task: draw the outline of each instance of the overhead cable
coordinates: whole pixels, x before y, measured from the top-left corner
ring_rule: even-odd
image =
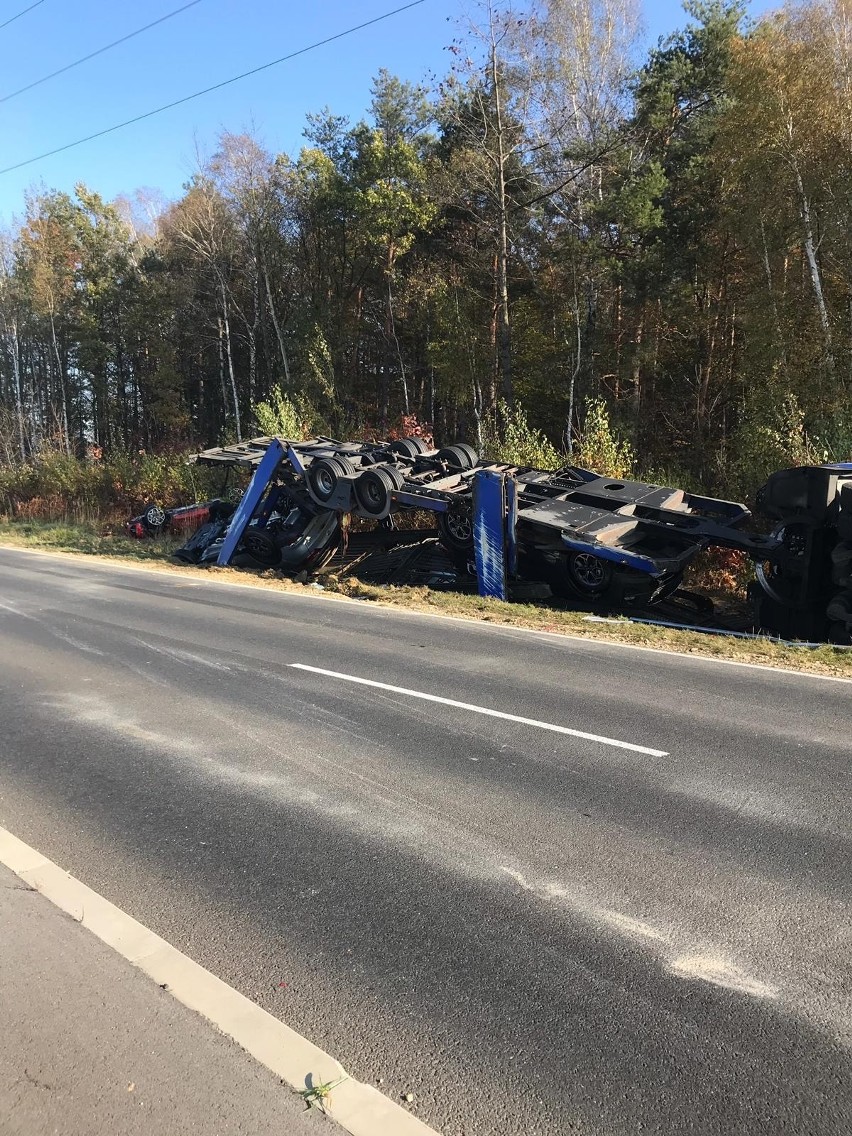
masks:
[[[412,0],[410,2],[373,18],[252,69],[132,118],[0,170],[0,175],[8,173],[114,132],[169,110],[300,56],[390,18],[425,2],[425,0]]]
[[[44,0],[35,0],[37,1],[8,19],[0,25],[0,30],[6,27],[44,2]]]
[[[201,2],[201,0],[189,0],[191,1],[169,13],[80,58],[0,98],[0,103],[5,102],[50,80],[92,59],[166,21]]]

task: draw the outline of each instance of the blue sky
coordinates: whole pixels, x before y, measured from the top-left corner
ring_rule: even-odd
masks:
[[[175,198],[197,165],[196,152],[210,153],[218,131],[252,129],[272,151],[297,152],[306,114],[326,106],[357,120],[368,106],[371,80],[382,66],[411,81],[448,69],[447,51],[464,10],[464,0],[425,0],[419,6],[248,79],[110,135],[0,176],[0,226],[22,213],[27,187],[70,189],[81,180],[108,199],[144,186],[158,189]],[[399,6],[403,0],[201,0],[194,6],[136,38],[51,81],[0,104],[0,169],[20,162],[279,57]],[[0,100],[18,88],[180,7],[186,0],[45,0],[0,31]],[[686,22],[679,0],[646,0],[645,21],[649,43]],[[0,0],[0,25],[34,1]]]

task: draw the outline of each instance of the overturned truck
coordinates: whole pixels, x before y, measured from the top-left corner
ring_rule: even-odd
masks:
[[[770,535],[775,545],[769,557],[756,559],[757,586],[753,589],[757,624],[786,638],[852,644],[852,462],[786,469],[773,474],[757,495],[758,510],[778,523]]]
[[[779,523],[768,535],[746,530],[752,514],[742,504],[695,495],[675,488],[609,478],[572,465],[549,471],[503,463],[480,463],[474,449],[463,443],[434,449],[417,437],[385,442],[343,442],[323,437],[300,441],[266,437],[198,453],[197,463],[251,473],[249,485],[232,516],[220,508],[176,555],[192,563],[247,563],[294,572],[323,566],[345,541],[351,514],[389,526],[408,510],[423,510],[434,514],[439,541],[460,570],[475,571],[482,593],[500,595],[499,575],[546,581],[555,594],[615,610],[655,605],[676,591],[690,562],[707,546],[739,550],[755,560],[757,582],[754,589],[756,627],[785,637],[848,642],[852,631],[852,464],[779,471],[758,495],[760,508]],[[499,493],[484,491],[499,484]],[[495,574],[494,555],[501,561]]]

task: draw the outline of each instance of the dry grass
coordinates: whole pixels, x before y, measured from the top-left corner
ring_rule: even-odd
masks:
[[[150,568],[197,577],[202,571],[219,582],[237,581],[279,591],[324,594],[389,606],[602,641],[630,644],[690,655],[750,663],[852,679],[852,651],[826,645],[817,648],[791,647],[760,639],[748,640],[642,625],[625,618],[604,622],[590,622],[588,615],[531,603],[506,603],[465,594],[430,590],[424,586],[378,586],[327,571],[319,573],[304,585],[272,571],[261,572],[236,569],[208,568],[202,569],[174,564],[168,557],[180,541],[160,540],[138,541],[93,525],[0,522],[0,544],[140,563]],[[322,593],[310,584],[322,584]]]

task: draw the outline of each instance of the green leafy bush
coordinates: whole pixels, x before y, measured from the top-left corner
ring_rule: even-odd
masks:
[[[557,469],[564,464],[564,459],[542,431],[530,426],[524,411],[520,406],[511,407],[502,399],[498,406],[498,425],[491,421],[482,423],[482,457],[521,466],[526,465],[547,470]]]
[[[311,437],[316,433],[320,425],[318,414],[306,397],[302,395],[289,396],[283,392],[280,386],[276,386],[271,392],[268,400],[256,404],[254,408],[254,416],[261,433],[268,436],[278,436],[297,441]]]
[[[728,478],[732,490],[745,499],[750,499],[773,472],[788,467],[811,464],[819,464],[829,459],[825,448],[806,431],[804,413],[795,395],[791,393],[777,399],[772,398],[774,383],[767,388],[757,389],[753,392],[732,438],[730,448],[731,456]]]
[[[47,449],[31,462],[0,467],[0,515],[14,519],[27,519],[76,521],[123,519],[154,500],[169,508],[215,495],[218,480],[213,471],[187,463],[187,455],[177,454],[118,453],[107,459],[78,459],[60,451]]]
[[[590,398],[586,403],[586,412],[582,431],[572,456],[572,464],[587,468],[604,476],[623,479],[633,476],[636,464],[636,456],[629,442],[619,438],[611,423],[607,406],[602,398]]]

